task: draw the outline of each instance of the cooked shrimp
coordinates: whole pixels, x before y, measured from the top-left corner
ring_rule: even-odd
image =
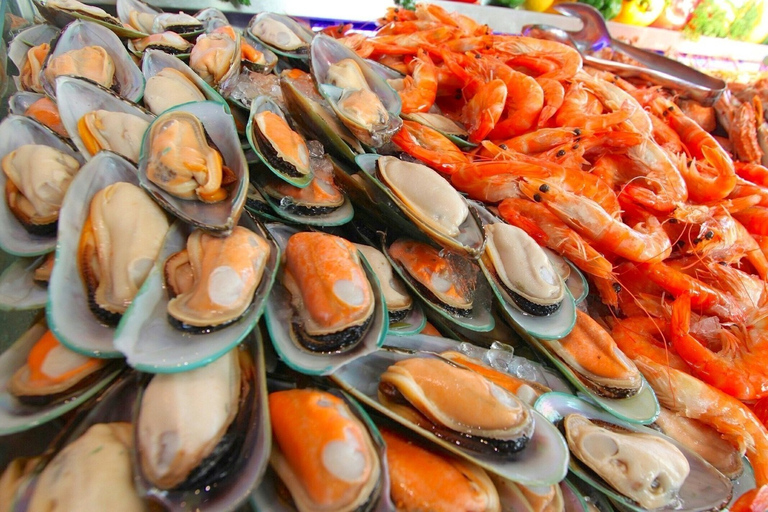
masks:
[[[639,223],[633,228],[614,218],[594,201],[587,197],[571,193],[553,184],[540,180],[531,179],[520,184],[521,191],[529,198],[547,205],[558,217],[584,237],[590,240],[598,247],[631,261],[646,262],[661,262],[669,256],[672,248],[669,240],[657,219],[650,215],[645,223]]]
[[[612,329],[611,334],[619,347],[625,354],[633,360],[641,356],[647,357],[660,364],[671,367],[686,373],[690,373],[690,366],[675,352],[673,348],[667,345],[666,341],[669,336],[669,322],[663,319],[641,316],[617,320]]]
[[[427,53],[419,49],[415,58],[411,60],[408,66],[411,75],[403,78],[402,83],[402,87],[395,87],[401,99],[402,106],[401,110],[403,113],[426,112],[431,108],[435,101],[438,87],[435,65]]]
[[[507,88],[504,82],[498,78],[483,85],[480,89],[466,104],[462,110],[462,120],[469,133],[470,142],[477,143],[486,138],[496,125],[502,114],[507,95]]]
[[[445,174],[452,174],[458,164],[469,164],[469,158],[449,139],[435,130],[417,122],[404,120],[401,130],[391,140],[407,153],[421,160],[437,170]]]
[[[573,82],[565,94],[562,103],[555,116],[555,125],[567,127],[578,127],[588,130],[595,130],[606,129],[628,120],[635,108],[631,103],[626,103],[617,110],[602,114],[602,107],[599,103],[595,103],[591,100],[590,95],[581,82]],[[596,112],[593,105],[597,105],[600,109]]]
[[[541,111],[538,121],[537,126],[542,127],[550,120],[561,107],[564,100],[565,90],[563,85],[560,81],[544,77],[539,77],[535,80],[539,83],[544,95],[544,105]]]

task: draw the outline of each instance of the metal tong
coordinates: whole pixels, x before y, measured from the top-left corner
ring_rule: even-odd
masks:
[[[598,10],[588,4],[576,3],[563,3],[553,6],[556,10],[565,15],[579,18],[584,26],[578,31],[567,31],[550,25],[526,25],[522,31],[524,35],[557,41],[575,47],[582,56],[585,63],[593,67],[611,72],[623,78],[639,78],[678,91],[682,97],[693,99],[707,106],[712,105],[726,88],[725,81],[707,75],[677,61],[656,53],[638,48],[612,38],[609,33],[604,19]],[[595,57],[586,52],[597,51],[608,46],[642,64],[638,66]]]

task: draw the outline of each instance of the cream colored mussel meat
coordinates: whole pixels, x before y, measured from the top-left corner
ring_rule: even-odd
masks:
[[[92,426],[79,438],[67,446],[53,458],[40,475],[29,505],[28,512],[110,511],[115,512],[140,512],[146,510],[145,505],[136,492],[131,465],[132,429],[130,423],[100,423]]]
[[[364,256],[378,278],[385,300],[389,314],[389,319],[390,323],[398,322],[404,318],[413,306],[413,300],[408,293],[404,284],[399,278],[395,276],[392,268],[385,256],[379,250],[367,245],[355,244],[357,248]]]
[[[188,77],[176,69],[167,67],[148,79],[145,86],[144,103],[150,111],[157,115],[174,106],[195,101],[205,101],[206,97]]]
[[[403,161],[395,157],[383,156],[377,160],[377,174],[381,179],[418,219],[426,225],[437,232],[450,237],[456,237],[460,232],[460,227],[469,215],[468,206],[461,196],[450,184],[435,171],[425,165]]]
[[[308,50],[308,44],[299,37],[283,23],[271,17],[265,16],[250,26],[250,30],[253,35],[265,43],[274,47],[280,50],[286,51],[306,53]]]
[[[7,177],[5,196],[9,208],[29,232],[40,234],[50,232],[55,233],[56,224],[63,199],[72,180],[80,167],[79,162],[72,157],[54,148],[42,145],[29,144],[21,146],[4,157],[1,164],[3,171]]]
[[[51,84],[55,83],[55,77],[62,75],[70,75],[87,78],[109,89],[115,85],[115,63],[105,49],[99,46],[86,46],[79,49],[70,50],[55,57],[50,58],[44,71],[47,80]]]
[[[50,43],[44,43],[30,48],[27,52],[27,58],[20,73],[20,78],[21,86],[23,90],[38,92],[43,94],[44,90],[40,80],[40,74],[46,58],[50,50]]]
[[[159,253],[169,225],[167,217],[161,208],[139,187],[125,182],[120,182],[108,186],[96,193],[91,202],[88,216],[80,236],[78,264],[85,285],[91,311],[101,320],[108,324],[114,325],[129,306],[151,269]]]
[[[77,128],[81,139],[85,147],[92,156],[102,150],[111,150],[134,162],[138,162],[143,136],[149,126],[149,122],[135,115],[121,112],[112,112],[105,110],[96,110],[86,114],[78,121]]]
[[[563,419],[568,444],[572,454],[594,471],[620,493],[634,500],[644,508],[653,509],[665,506],[672,502],[690,472],[690,468],[686,457],[675,445],[658,436],[627,431],[620,431],[597,425],[585,417],[578,414],[570,414]]]
[[[159,489],[170,489],[191,484],[198,478],[197,468],[206,457],[219,452],[217,447],[238,414],[241,389],[241,369],[237,349],[233,349],[220,358],[203,367],[180,373],[154,375],[144,392],[139,411],[137,433],[137,444],[141,469],[146,478]]]
[[[237,226],[229,236],[216,237],[197,230],[189,236],[186,249],[169,257],[165,265],[165,282],[173,297],[169,302],[167,308],[173,324],[178,328],[207,331],[230,324],[240,318],[252,302],[256,290],[262,278],[270,253],[270,245],[261,237],[243,226]]]
[[[211,203],[221,201],[227,197],[227,191],[222,188],[223,160],[219,151],[209,145],[203,125],[195,115],[180,110],[162,114],[152,125],[148,135],[149,155],[146,167],[146,173],[149,180],[167,192],[182,199],[198,199]]]
[[[230,75],[234,65],[240,62],[239,43],[225,34],[219,33],[212,33],[199,36],[191,52],[189,66],[211,86],[216,86],[226,77]]]
[[[508,224],[497,223],[484,226],[487,242],[485,254],[489,269],[494,273],[513,302],[524,312],[539,316],[549,315],[558,310],[565,296],[565,285],[542,248],[524,230]]]

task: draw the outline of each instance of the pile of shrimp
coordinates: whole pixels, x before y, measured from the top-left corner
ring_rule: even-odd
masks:
[[[439,171],[459,190],[495,208],[504,220],[525,230],[540,243],[564,255],[588,275],[604,306],[603,315],[621,349],[637,362],[667,407],[711,425],[748,455],[754,467],[758,486],[732,510],[768,510],[768,444],[768,432],[763,421],[768,418],[768,375],[768,171],[754,155],[753,141],[737,134],[724,144],[713,136],[714,109],[677,101],[660,88],[634,85],[611,74],[586,68],[577,50],[555,42],[514,35],[499,35],[469,18],[423,3],[413,11],[390,8],[373,37],[347,32],[348,26],[327,30],[361,55],[402,72],[405,78],[391,82],[402,98],[402,113],[438,112],[464,125],[475,148],[466,152],[435,130],[407,120],[393,141],[399,148]],[[721,116],[736,127],[758,116],[748,108],[723,108]]]

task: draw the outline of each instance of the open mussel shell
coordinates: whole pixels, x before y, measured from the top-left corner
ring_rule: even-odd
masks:
[[[69,76],[63,76],[56,79],[57,100],[60,106],[59,110],[62,121],[73,142],[87,161],[92,158],[81,136],[78,124],[84,115],[97,110],[102,110],[133,115],[145,121],[150,124],[156,117],[137,105],[96,84],[89,81]],[[137,145],[141,144],[141,139],[137,139]]]
[[[255,118],[259,113],[271,112],[287,123],[288,122],[279,105],[273,100],[267,96],[259,96],[252,101],[250,113],[246,130],[247,139],[251,147],[265,166],[278,177],[296,187],[302,188],[308,186],[313,177],[312,171],[308,168],[303,172],[292,164],[283,160],[261,131]],[[309,162],[309,154],[306,154],[307,165]]]
[[[264,62],[263,63],[255,62],[245,59],[241,61],[242,66],[252,71],[263,74],[267,74],[272,73],[279,61],[278,56],[267,46],[260,41],[253,38],[246,38],[243,44],[247,44],[262,53]]]
[[[238,450],[219,461],[219,469],[226,471],[226,475],[214,485],[207,486],[204,482],[198,489],[185,489],[161,490],[151,485],[141,471],[138,459],[138,451],[135,452],[134,469],[138,484],[138,491],[151,500],[160,503],[165,510],[177,512],[185,511],[206,510],[221,512],[234,510],[249,499],[251,493],[267,469],[272,440],[267,395],[267,387],[262,339],[259,329],[255,329],[236,350],[245,351],[239,358],[246,360],[251,367],[240,370],[246,381],[241,389],[240,409],[227,435],[236,438],[235,443],[240,445]],[[137,398],[133,423],[138,424],[138,413],[144,389],[143,385]],[[138,432],[134,440],[138,447]],[[200,411],[204,417],[206,411]]]
[[[253,216],[269,222],[283,222],[284,220],[277,214],[272,205],[264,196],[259,189],[254,186],[253,183],[249,183],[245,209]]]
[[[414,121],[433,129],[437,131],[446,137],[459,147],[463,149],[471,149],[477,145],[467,141],[468,133],[463,126],[441,114],[428,112],[428,113],[415,112],[417,113],[402,114],[403,119]]]
[[[513,457],[503,457],[477,454],[457,445],[447,442],[388,409],[378,400],[378,388],[380,377],[394,362],[413,357],[421,350],[437,353],[449,350],[457,350],[459,343],[448,339],[422,335],[406,337],[387,337],[386,345],[403,349],[403,351],[381,349],[342,367],[331,376],[336,383],[367,406],[408,428],[428,440],[492,473],[524,485],[552,485],[562,480],[566,476],[568,461],[568,449],[562,436],[553,425],[537,412],[533,411],[535,426],[533,435],[525,447]]]
[[[304,133],[322,142],[327,151],[353,165],[357,155],[366,152],[361,144],[335,116],[332,112],[321,104],[317,98],[312,98],[303,92],[290,77],[282,76],[280,82],[286,107],[294,120]]]
[[[179,222],[175,223],[167,235],[163,247],[152,271],[118,325],[114,341],[114,346],[125,355],[129,365],[142,371],[153,373],[171,373],[187,371],[210,363],[238,344],[253,330],[265,307],[267,298],[272,287],[280,260],[280,250],[269,234],[259,225],[253,222],[247,214],[240,218],[240,225],[249,229],[266,240],[271,250],[260,282],[249,307],[241,317],[232,323],[217,330],[198,335],[191,335],[174,327],[168,320],[167,307],[169,300],[163,279],[164,266],[168,256],[187,247],[187,237],[192,230]]]
[[[76,392],[66,400],[53,402],[47,405],[38,406],[24,405],[17,401],[7,390],[7,384],[17,370],[25,364],[30,350],[47,329],[45,321],[38,321],[4,352],[0,356],[0,436],[8,435],[17,432],[30,429],[59,417],[77,407],[99,392],[106,386],[120,373],[121,369],[115,368],[98,378],[93,384]]]
[[[186,64],[174,56],[159,50],[150,49],[144,52],[144,56],[142,62],[142,73],[147,81],[164,69],[170,67],[180,72],[194,83],[202,94],[207,100],[216,102],[222,105],[228,113],[230,111],[229,107],[225,99],[213,88],[209,85]],[[173,90],[168,93],[173,97]]]
[[[173,14],[166,14],[161,10],[139,0],[117,0],[115,3],[117,13],[121,23],[146,35],[150,33],[159,33],[167,30],[176,32],[191,40],[204,31],[202,21],[197,21],[186,15],[184,16],[185,20],[181,25],[174,26],[173,23],[160,22],[156,23],[149,23],[146,27],[140,30],[132,25],[131,18],[132,13],[139,13],[151,15],[153,17],[159,15],[173,16]],[[130,38],[133,39],[143,36],[139,35]],[[149,19],[153,21],[151,17]]]
[[[469,257],[475,259],[481,255],[484,249],[485,241],[482,224],[475,211],[469,209],[469,214],[458,228],[458,235],[452,236],[436,229],[421,218],[420,213],[410,207],[388,186],[379,179],[377,173],[377,162],[382,156],[371,154],[356,156],[357,165],[365,172],[359,175],[387,196],[388,202],[392,204],[401,212],[401,216],[408,218],[418,229],[442,246],[454,251],[465,254]],[[466,199],[460,196],[460,200],[466,203]]]
[[[677,447],[684,455],[690,467],[690,471],[681,488],[676,499],[669,505],[655,510],[675,510],[693,512],[701,512],[719,510],[727,504],[732,494],[732,484],[729,480],[703,459],[675,441],[652,429],[624,422],[617,418],[576,397],[555,392],[546,394],[539,398],[534,407],[550,421],[558,423],[569,414],[576,413],[603,424],[615,425],[623,431],[643,433],[665,439]],[[573,455],[569,465],[570,471],[580,479],[609,497],[627,510],[638,511],[646,510],[630,499],[620,494]]]
[[[330,388],[322,390],[342,399],[357,420],[361,422],[368,432],[379,456],[380,468],[379,487],[373,491],[378,495],[378,499],[372,503],[366,503],[366,506],[355,510],[364,510],[372,512],[392,512],[396,510],[390,499],[390,481],[386,455],[386,447],[378,428],[365,410],[353,397],[341,390]],[[292,512],[297,509],[289,503],[280,487],[283,486],[275,470],[270,466],[258,487],[251,496],[251,502],[256,510],[268,510],[274,512]],[[274,380],[270,385],[270,391],[280,391],[288,388],[287,386]]]
[[[252,183],[258,191],[272,212],[278,217],[274,220],[310,226],[339,226],[348,222],[354,217],[354,208],[348,197],[344,193],[344,202],[337,208],[325,213],[305,213],[296,210],[297,202],[289,196],[278,196],[276,192],[271,194],[267,189],[268,184],[262,182],[261,176],[252,176]]]
[[[49,21],[58,27],[63,28],[68,24],[74,21],[81,20],[91,22],[100,25],[113,32],[117,37],[133,39],[147,36],[143,32],[135,30],[129,26],[124,25],[119,19],[115,18],[100,8],[88,5],[67,5],[71,2],[55,0],[33,0],[33,2],[43,16]]]
[[[8,109],[11,114],[24,115],[28,108],[35,102],[47,96],[43,95],[45,94],[25,91],[19,91],[10,96],[8,100]]]
[[[84,223],[89,214],[91,200],[96,193],[107,186],[119,182],[126,182],[139,186],[135,167],[127,160],[112,152],[102,151],[81,168],[69,188],[60,215],[56,258],[49,285],[49,293],[46,311],[49,326],[61,343],[76,352],[94,357],[107,358],[118,358],[123,356],[113,345],[114,329],[100,322],[89,308],[89,301],[78,265],[78,248]]]
[[[81,20],[77,20],[68,25],[62,32],[46,61],[46,65],[52,59],[69,51],[91,46],[100,46],[105,50],[114,63],[115,67],[114,79],[119,88],[119,95],[131,101],[136,102],[140,100],[144,92],[144,78],[141,72],[118,37],[111,31],[97,24]],[[46,93],[52,97],[56,96],[56,84],[48,80],[43,69],[41,73],[41,82]]]
[[[188,112],[200,120],[207,134],[222,156],[223,164],[233,171],[237,180],[227,198],[216,203],[206,203],[196,200],[186,200],[175,197],[151,182],[147,175],[147,166],[149,161],[151,141],[149,135],[152,131],[154,123],[150,125],[145,135],[139,162],[139,180],[142,186],[166,211],[188,223],[207,231],[228,234],[237,223],[245,203],[249,178],[248,169],[232,117],[222,105],[215,102],[208,101],[183,104],[167,110],[166,112]]]
[[[372,147],[380,147],[388,142],[395,133],[400,129],[402,122],[399,116],[402,104],[398,93],[391,87],[375,72],[368,66],[367,61],[359,57],[356,53],[333,38],[320,34],[313,39],[311,46],[311,64],[312,74],[317,84],[319,92],[330,104],[339,117],[360,141]],[[371,92],[376,95],[389,116],[386,123],[374,130],[369,127],[362,126],[351,120],[345,120],[343,114],[336,106],[345,90],[330,84],[328,74],[329,68],[336,63],[345,59],[351,59],[357,63]]]
[[[292,66],[309,70],[309,46],[314,37],[314,33],[289,16],[268,12],[261,12],[252,18],[244,32],[248,39],[258,41],[264,45],[278,56],[288,59]],[[268,25],[281,28],[277,31],[271,30],[261,32],[260,27]],[[268,32],[272,36],[266,36]],[[289,31],[284,32],[283,28]]]
[[[145,51],[152,49],[158,50],[188,62],[193,44],[179,35],[173,32],[164,32],[160,34],[155,34],[142,39],[130,40],[127,43],[127,48],[135,58],[140,59],[143,57]]]
[[[35,270],[45,261],[48,256],[44,255],[39,257],[29,258],[18,258],[5,269],[0,276],[0,310],[8,310],[15,311],[39,309],[45,307],[47,299],[47,284],[37,282],[34,278]]]
[[[532,336],[543,339],[559,339],[570,333],[576,323],[576,312],[575,303],[569,289],[563,284],[565,292],[559,308],[552,315],[538,316],[526,313],[517,306],[504,285],[500,280],[498,274],[493,268],[493,263],[485,258],[481,258],[478,263],[494,294],[499,302],[507,320],[519,330],[523,330]]]
[[[51,130],[31,118],[17,115],[9,115],[0,124],[0,160],[11,152],[26,144],[39,144],[49,146],[65,153],[82,163],[83,159],[73,148]],[[11,254],[19,256],[36,256],[52,251],[56,244],[56,235],[49,236],[35,235],[28,232],[9,208],[6,200],[1,200],[0,205],[0,248]],[[0,191],[5,191],[7,178],[4,172],[0,172]]]
[[[374,311],[370,326],[366,333],[358,343],[346,351],[329,353],[311,351],[301,346],[293,339],[291,326],[294,313],[291,303],[291,294],[279,279],[275,284],[267,302],[265,317],[271,340],[280,358],[290,367],[300,372],[312,375],[328,375],[349,362],[375,351],[383,342],[387,332],[388,316],[383,296],[375,274],[366,261],[360,258],[374,294]],[[284,252],[289,238],[301,230],[281,224],[267,224],[267,228]]]
[[[59,35],[60,31],[58,28],[47,24],[35,24],[21,31],[12,39],[8,45],[7,55],[11,62],[15,65],[18,76],[14,76],[17,90],[22,91],[20,76],[28,57],[28,52],[32,47],[40,45],[44,43],[50,43]]]
[[[546,247],[541,247],[563,279],[571,294],[576,305],[583,301],[589,293],[589,288],[587,280],[583,273],[574,265],[570,261]],[[469,199],[467,201],[471,208],[475,210],[483,226],[496,223],[504,223],[502,219],[488,209],[482,202]],[[547,336],[538,336],[543,338]]]
[[[210,32],[219,26],[229,24],[226,14],[216,8],[205,8],[194,14],[194,17],[202,23],[205,32]]]
[[[453,266],[458,268],[461,273],[474,272],[475,286],[472,297],[472,307],[467,311],[460,313],[441,302],[431,293],[426,293],[423,287],[390,253],[389,249],[390,245],[384,236],[382,236],[382,250],[395,271],[409,288],[414,298],[418,297],[425,306],[449,322],[471,331],[478,332],[487,332],[493,330],[495,323],[491,310],[493,296],[491,288],[486,281],[479,276],[480,270],[473,261],[458,254],[448,252],[448,257],[452,259]]]

